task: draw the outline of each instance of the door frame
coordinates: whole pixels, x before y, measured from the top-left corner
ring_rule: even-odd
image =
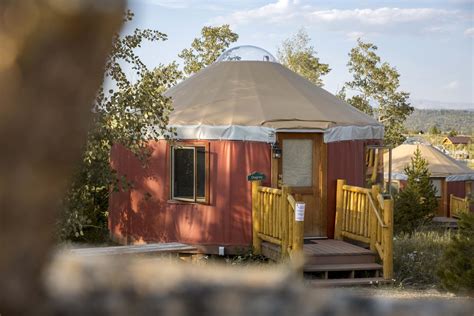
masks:
[[[281,149],[283,149],[282,143],[283,139],[313,139],[313,164],[312,177],[313,187],[290,187],[290,193],[294,194],[296,199],[298,200],[298,196],[304,194],[312,194],[318,197],[319,203],[319,207],[321,219],[321,231],[327,236],[328,233],[327,226],[327,145],[324,141],[324,134],[320,132],[287,132],[276,132],[276,140]],[[282,161],[284,153],[282,152],[281,158],[274,158],[272,154],[271,165],[271,183],[272,187],[277,188],[281,187],[280,175],[282,175]],[[314,212],[318,212],[318,206],[316,206]],[[325,237],[323,236],[312,236],[315,237]],[[305,236],[306,237],[313,237],[311,236]]]

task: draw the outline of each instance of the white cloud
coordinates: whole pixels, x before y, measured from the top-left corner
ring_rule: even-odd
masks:
[[[376,33],[389,30],[396,31],[401,31],[405,30],[409,32],[426,30],[433,32],[445,30],[445,25],[456,22],[457,18],[464,17],[460,11],[430,8],[393,8],[389,7],[358,9],[338,9],[322,10],[310,5],[306,5],[294,0],[280,0],[256,8],[245,10],[238,10],[225,16],[220,16],[212,20],[213,24],[228,23],[234,26],[258,23],[273,24],[291,21],[299,23],[305,23],[310,25],[335,31],[341,31],[349,37],[353,36],[356,32],[371,33]]]
[[[464,31],[464,35],[468,36],[469,37],[474,37],[474,27],[470,27],[472,28],[469,28]]]
[[[455,80],[450,82],[444,86],[444,89],[451,90],[453,90],[459,87],[459,82]]]
[[[238,10],[227,16],[221,16],[212,20],[213,24],[229,23],[233,25],[249,24],[249,23],[257,21],[274,23],[293,18],[295,14],[299,13],[298,10],[300,8],[298,0],[278,0],[277,2],[268,4],[257,8],[246,10]]]
[[[350,40],[352,41],[356,41],[359,38],[363,38],[365,34],[364,32],[354,31],[346,33],[346,37]]]

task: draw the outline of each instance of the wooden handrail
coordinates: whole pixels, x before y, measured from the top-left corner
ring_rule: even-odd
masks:
[[[455,196],[452,194],[450,194],[450,217],[455,218],[459,218],[462,213],[467,213],[469,212],[470,204],[468,197],[462,198]]]
[[[288,195],[287,199],[289,203],[289,204],[292,208],[294,211],[296,206],[296,201],[292,195]]]
[[[255,254],[262,254],[261,242],[266,241],[281,246],[281,255],[282,259],[290,257],[291,258],[302,254],[303,247],[303,240],[304,222],[295,220],[295,212],[296,202],[295,198],[291,195],[288,187],[283,185],[281,189],[262,187],[260,181],[252,181],[252,204],[253,236],[253,248]]]
[[[393,200],[384,198],[380,193],[380,187],[375,185],[370,189],[347,185],[345,180],[337,180],[336,205],[335,239],[349,238],[361,242],[369,244],[371,250],[376,251],[382,261],[383,265],[384,279],[391,279],[393,275]]]
[[[389,227],[385,224],[384,224],[382,219],[378,211],[377,207],[376,207],[372,197],[370,194],[367,194],[369,200],[372,207],[371,208],[371,209],[374,213],[379,224],[382,228],[384,228]]]

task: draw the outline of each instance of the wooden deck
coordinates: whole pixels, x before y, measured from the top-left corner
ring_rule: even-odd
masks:
[[[373,252],[369,250],[346,242],[338,240],[330,239],[317,239],[313,240],[305,241],[303,248],[305,256],[322,256],[345,255],[358,255],[373,254]]]
[[[334,286],[365,285],[385,283],[390,281],[385,280],[381,277],[382,265],[376,262],[376,253],[370,250],[344,241],[329,239],[319,239],[315,240],[306,240],[303,246],[303,251],[305,258],[305,263],[303,268],[308,285],[319,287],[320,286]],[[280,255],[280,246],[265,241],[262,245],[262,254],[278,262]]]
[[[68,249],[72,254],[82,256],[105,256],[128,255],[155,255],[169,253],[186,253],[193,252],[197,251],[196,247],[190,245],[179,243],[152,243],[154,244],[132,245],[123,246],[103,247],[82,248]]]
[[[457,224],[458,220],[454,218],[450,217],[435,217],[432,219],[433,223],[434,223],[438,224],[446,228],[451,228],[455,229],[459,226]]]

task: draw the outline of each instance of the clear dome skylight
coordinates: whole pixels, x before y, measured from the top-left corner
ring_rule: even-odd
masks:
[[[239,46],[226,50],[215,62],[230,61],[260,61],[277,62],[274,56],[273,56],[267,51],[261,48],[255,46],[249,45],[242,45],[244,46]]]

